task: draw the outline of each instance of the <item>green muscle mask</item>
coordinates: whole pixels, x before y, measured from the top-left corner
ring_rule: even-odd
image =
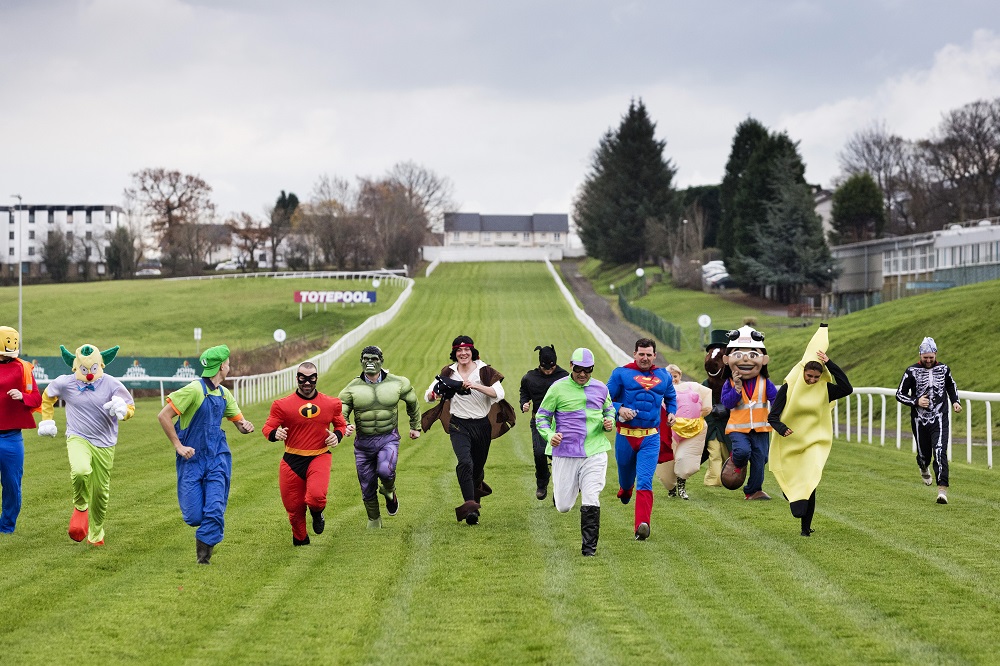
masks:
[[[357,432],[363,436],[369,436],[387,434],[397,428],[399,401],[405,402],[411,430],[420,430],[419,411],[416,392],[407,378],[390,374],[381,369],[382,361],[375,356],[381,381],[374,383],[367,382],[363,376],[355,378],[340,392],[339,397],[343,404],[343,415],[349,422],[352,411]],[[366,375],[368,374],[368,363],[363,356],[362,366]]]

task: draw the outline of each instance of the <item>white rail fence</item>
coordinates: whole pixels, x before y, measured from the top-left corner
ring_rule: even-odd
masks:
[[[266,272],[226,273],[215,275],[204,275],[164,278],[164,281],[209,280],[228,279],[251,279],[262,278],[285,279],[326,279],[369,280],[374,279],[387,280],[391,283],[404,283],[410,278],[406,277],[407,269],[382,269],[373,271],[288,271]]]
[[[567,301],[575,316],[596,339],[601,347],[609,354],[616,365],[623,365],[633,361],[632,357],[614,343],[611,339],[596,323],[591,316],[578,306],[572,294],[564,284],[550,260],[546,259],[545,263],[557,286]]]
[[[854,388],[854,394],[838,401],[833,412],[835,437],[841,434],[840,420],[841,402],[844,402],[844,433],[847,441],[863,442],[866,436],[868,442],[885,446],[887,425],[891,412],[895,411],[895,446],[901,450],[904,438],[910,440],[912,452],[916,452],[916,443],[912,436],[909,419],[910,409],[895,400],[896,390],[876,387]],[[992,402],[1000,402],[1000,394],[959,390],[958,395],[964,410],[956,415],[952,409],[948,409],[950,427],[947,454],[949,461],[953,459],[953,444],[955,437],[955,419],[965,417],[966,462],[973,463],[973,446],[985,446],[988,469],[993,467],[992,412]],[[974,408],[978,417],[981,409],[985,422],[985,439],[973,437],[973,418]],[[895,405],[895,410],[890,409],[890,405]],[[890,429],[890,443],[893,434]]]

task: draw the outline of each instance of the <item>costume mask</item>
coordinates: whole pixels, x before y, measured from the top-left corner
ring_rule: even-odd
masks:
[[[362,369],[364,374],[372,376],[380,374],[383,366],[383,359],[376,354],[367,353],[362,355],[361,360]]]
[[[116,357],[119,347],[117,346],[101,352],[96,346],[89,344],[84,344],[77,349],[75,355],[61,345],[60,350],[63,360],[73,369],[75,377],[79,380],[86,383],[93,383],[104,374],[103,368]]]
[[[760,375],[762,368],[766,366],[769,361],[763,341],[765,336],[748,325],[729,333],[730,341],[723,360],[734,374],[738,372],[741,379],[753,379]]]
[[[724,358],[725,354],[724,350],[718,347],[712,347],[706,354],[704,364],[705,371],[709,377],[718,377],[722,371],[725,365]]]
[[[0,342],[4,346],[0,352],[0,356],[15,358],[19,356],[19,333],[14,329],[3,325],[0,329]]]

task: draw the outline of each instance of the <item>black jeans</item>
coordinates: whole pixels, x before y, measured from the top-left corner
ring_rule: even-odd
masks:
[[[475,489],[484,481],[484,469],[489,453],[491,441],[491,427],[488,418],[474,419],[465,419],[451,416],[449,432],[453,449],[457,458],[456,473],[464,501],[475,500]]]
[[[531,429],[533,448],[533,455],[535,468],[536,488],[546,488],[551,477],[550,466],[551,456],[545,455],[546,442],[533,426]]]

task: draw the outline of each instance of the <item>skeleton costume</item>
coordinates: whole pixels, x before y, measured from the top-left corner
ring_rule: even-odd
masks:
[[[897,401],[911,407],[911,427],[917,446],[916,461],[928,485],[930,485],[927,469],[931,461],[938,486],[944,488],[949,487],[949,469],[947,455],[947,447],[950,436],[950,424],[948,410],[951,405],[959,402],[956,385],[947,365],[936,362],[929,369],[921,363],[911,365],[904,373],[896,393]],[[936,344],[932,337],[925,337],[919,347],[919,354],[938,353]],[[919,407],[917,400],[927,395],[930,405],[926,408]]]

